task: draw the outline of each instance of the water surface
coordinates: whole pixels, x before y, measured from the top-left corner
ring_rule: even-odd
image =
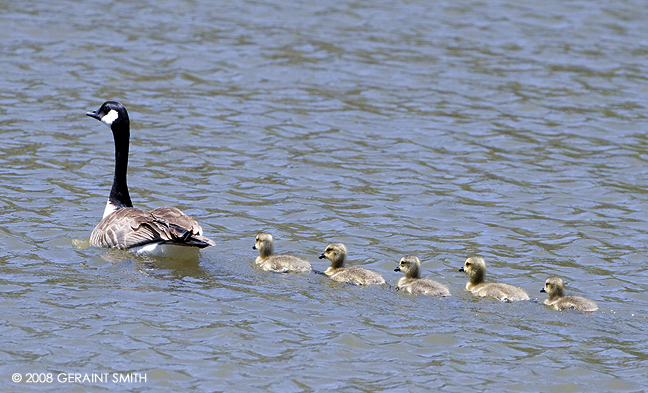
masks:
[[[647,294],[648,142],[646,131],[648,14],[642,1],[569,1],[429,2],[423,1],[221,2],[167,0],[131,2],[1,2],[0,155],[0,293],[1,312],[0,383],[1,390],[104,391],[384,391],[639,391],[648,386]],[[83,114],[109,99],[121,101],[129,110],[132,128],[129,182],[134,205],[145,208],[173,205],[196,217],[218,246],[204,250],[196,263],[140,260],[124,252],[88,248],[89,234],[101,217],[112,179],[113,139],[106,127]],[[320,274],[285,275],[255,269],[254,235],[261,230],[273,233],[277,250],[308,258],[319,271],[328,265],[317,257],[332,240],[346,243],[350,263],[380,272],[393,287],[354,287],[332,282]],[[457,270],[473,254],[487,259],[489,277],[523,287],[533,300],[506,305],[476,298],[463,290],[467,277]],[[396,262],[407,253],[422,259],[424,274],[446,284],[454,296],[443,300],[394,292]],[[10,380],[18,373],[135,373],[146,373],[146,383],[29,384]],[[601,309],[592,315],[543,307],[543,280],[555,275],[564,279],[570,292],[594,299]]]

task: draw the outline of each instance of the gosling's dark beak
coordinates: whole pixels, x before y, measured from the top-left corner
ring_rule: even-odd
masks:
[[[401,271],[400,267],[398,267],[393,270],[396,272]]]
[[[96,119],[99,120],[101,120],[100,116],[97,113],[97,111],[93,111],[91,112],[87,112],[86,115]]]
[[[464,267],[462,267],[458,270],[461,272],[464,272],[464,270],[465,272]]]
[[[325,253],[321,253],[323,254],[320,254],[318,258],[321,259],[322,259],[326,258]]]
[[[257,249],[255,245],[253,245],[252,249],[255,250]]]
[[[543,288],[539,291],[542,293],[546,293],[545,289]]]

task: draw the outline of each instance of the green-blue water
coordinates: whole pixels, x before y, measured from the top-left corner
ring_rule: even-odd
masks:
[[[456,392],[505,391],[641,391],[648,386],[647,304],[648,150],[646,107],[648,100],[648,10],[641,1],[561,1],[429,2],[425,1],[221,2],[164,0],[160,1],[0,2],[0,313],[0,390],[103,391],[445,391]],[[195,217],[218,246],[203,250],[197,263],[149,261],[87,246],[90,232],[100,220],[112,181],[113,151],[111,131],[84,115],[106,100],[118,100],[128,107],[132,124],[129,183],[134,205],[145,209],[173,204]],[[276,250],[307,258],[320,272],[328,263],[317,258],[328,242],[345,242],[351,264],[379,271],[392,287],[402,275],[393,271],[401,256],[414,253],[423,261],[423,274],[449,286],[452,298],[410,297],[387,286],[362,288],[335,283],[320,274],[281,275],[255,269],[254,237],[259,230],[273,233]],[[503,304],[476,298],[463,289],[468,277],[458,271],[467,256],[485,257],[490,278],[526,288],[532,301]],[[545,307],[540,289],[548,276],[562,276],[568,291],[597,301],[597,313],[559,312]],[[62,373],[111,373],[110,382],[63,383],[56,379]],[[145,373],[146,382],[112,382],[112,373]],[[27,373],[53,374],[52,383],[26,383]]]

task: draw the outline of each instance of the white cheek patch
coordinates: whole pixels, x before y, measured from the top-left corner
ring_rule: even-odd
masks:
[[[106,115],[101,118],[101,121],[105,124],[110,127],[112,124],[119,116],[118,112],[113,109],[111,109]]]

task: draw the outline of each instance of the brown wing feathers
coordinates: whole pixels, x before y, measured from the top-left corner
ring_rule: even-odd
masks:
[[[205,247],[216,244],[202,235],[202,227],[192,218],[183,213],[179,209],[172,207],[164,207],[148,211],[129,207],[119,209],[103,219],[92,232],[90,240],[93,246],[126,249],[145,245],[149,243],[166,243],[185,244],[189,246]]]

